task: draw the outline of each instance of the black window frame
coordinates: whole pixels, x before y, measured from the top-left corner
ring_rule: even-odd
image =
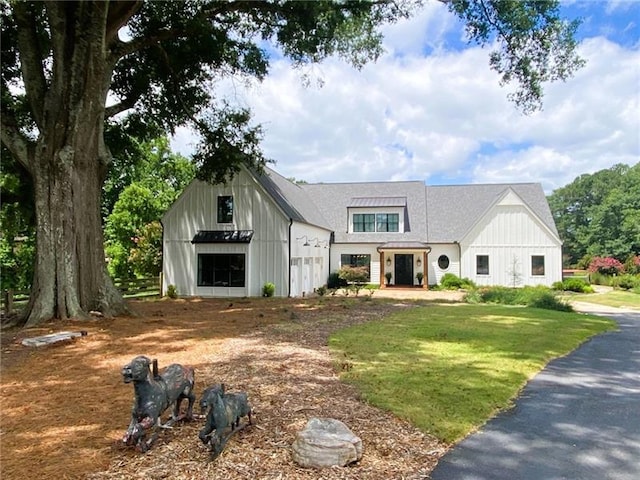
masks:
[[[370,278],[371,272],[371,254],[341,254],[341,266],[361,267],[363,266],[367,268],[368,273]]]
[[[490,266],[489,255],[476,255],[476,275],[490,275]],[[485,261],[481,263],[482,259]]]
[[[229,224],[233,223],[233,217],[234,203],[232,195],[219,195],[217,198],[217,224]]]
[[[198,253],[197,282],[197,287],[225,287],[244,288],[246,285],[246,254],[242,253]]]
[[[365,213],[353,213],[353,231],[357,233],[362,233],[375,232],[375,214]]]
[[[376,232],[390,232],[395,233],[399,232],[399,213],[376,213]],[[395,229],[391,228],[395,226]]]
[[[443,254],[438,257],[437,264],[438,264],[438,268],[442,270],[446,270],[449,268],[450,264],[450,260],[448,256],[444,254]],[[442,266],[442,265],[446,260],[446,266]]]
[[[531,276],[545,276],[545,255],[531,255]],[[541,266],[540,264],[536,265],[536,260],[541,261]],[[541,270],[541,273],[536,273]]]

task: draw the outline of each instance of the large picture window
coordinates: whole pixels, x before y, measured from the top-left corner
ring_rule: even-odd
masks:
[[[233,196],[217,196],[217,223],[223,224],[226,223],[233,223]]]
[[[198,271],[197,286],[245,287],[245,254],[198,254]]]
[[[533,255],[531,258],[531,274],[534,276],[545,276],[545,260],[544,256],[540,255]]]
[[[367,271],[370,275],[370,270],[371,256],[368,254],[341,254],[341,266],[362,267],[366,267]]]
[[[353,232],[399,232],[399,214],[393,214],[381,213],[379,214],[353,214]]]
[[[476,258],[476,273],[479,275],[489,275],[489,256],[487,255],[477,255]]]

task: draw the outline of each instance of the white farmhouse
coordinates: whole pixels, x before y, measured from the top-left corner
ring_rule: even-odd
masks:
[[[427,287],[439,282],[445,272],[468,278],[480,285],[549,285],[562,279],[561,244],[546,198],[540,185],[535,183],[444,186],[426,186],[420,181],[301,184],[295,184],[266,167],[261,174],[243,168],[227,185],[213,185],[195,180],[163,217],[163,290],[174,284],[180,296],[226,297],[260,296],[265,282],[275,283],[277,296],[303,296],[326,284],[329,274],[344,265],[367,266],[371,283],[385,285],[390,273],[390,284],[397,287]]]

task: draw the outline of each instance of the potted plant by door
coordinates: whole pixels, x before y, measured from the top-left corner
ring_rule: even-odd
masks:
[[[423,272],[417,272],[416,274],[416,278],[418,282],[418,285],[422,285],[422,283],[424,276]]]
[[[390,285],[391,279],[392,277],[392,273],[390,272],[386,272],[384,276],[385,276],[387,285]]]

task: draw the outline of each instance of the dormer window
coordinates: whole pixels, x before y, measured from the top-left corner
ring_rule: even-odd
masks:
[[[353,232],[375,232],[375,214],[353,214]]]
[[[405,225],[403,219],[406,214],[406,197],[354,197],[351,201],[348,207],[349,213],[349,232],[354,233],[370,233],[404,232]]]
[[[399,232],[399,214],[393,213],[380,213],[376,215],[376,232]]]

